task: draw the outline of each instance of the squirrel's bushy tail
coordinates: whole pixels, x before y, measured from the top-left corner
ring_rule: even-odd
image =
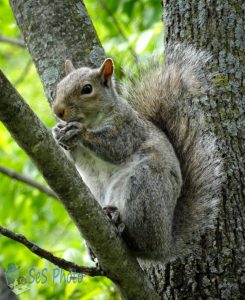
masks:
[[[177,245],[178,251],[193,238],[193,233],[199,232],[201,233],[208,227],[212,226],[217,213],[217,207],[221,181],[221,163],[217,151],[215,143],[215,139],[211,134],[207,132],[200,112],[191,105],[195,95],[203,93],[208,86],[204,70],[203,69],[210,57],[204,52],[196,50],[194,47],[180,44],[176,44],[169,47],[165,52],[165,58],[163,63],[152,63],[146,67],[140,67],[139,78],[130,80],[126,84],[126,97],[135,109],[141,115],[154,123],[166,133],[175,150],[181,166],[183,181],[183,186],[181,196],[178,200],[177,205],[175,209],[173,234],[174,240]]]

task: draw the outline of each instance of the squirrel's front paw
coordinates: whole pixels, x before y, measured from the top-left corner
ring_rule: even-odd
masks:
[[[77,122],[73,121],[75,122],[63,123],[58,123],[56,127],[53,128],[53,133],[54,137],[57,141],[61,147],[62,147],[66,150],[71,150],[75,147],[76,147],[81,137],[83,130],[83,126],[81,123]]]
[[[60,122],[58,123],[57,123],[55,127],[52,128],[52,133],[54,138],[58,143],[61,136],[62,135],[61,130],[62,129],[68,124],[64,122]]]

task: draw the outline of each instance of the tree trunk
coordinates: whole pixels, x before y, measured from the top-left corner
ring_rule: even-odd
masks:
[[[206,98],[200,99],[197,105],[203,110],[212,130],[217,136],[220,149],[225,164],[224,169],[226,178],[223,190],[223,204],[220,208],[219,218],[215,232],[203,236],[200,242],[200,247],[196,254],[177,260],[166,265],[163,271],[159,268],[148,270],[156,288],[161,295],[163,299],[245,299],[245,230],[244,206],[245,180],[244,160],[245,156],[245,128],[243,88],[242,59],[244,59],[243,25],[244,23],[242,5],[242,1],[202,1],[180,0],[174,1],[164,0],[164,7],[165,43],[170,43],[178,41],[191,43],[200,48],[206,49],[213,55],[212,62],[212,70],[219,72],[215,79],[216,87]]]

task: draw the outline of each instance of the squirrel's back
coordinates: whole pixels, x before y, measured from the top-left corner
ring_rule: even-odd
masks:
[[[141,115],[155,124],[164,131],[174,148],[180,163],[183,180],[182,192],[175,209],[173,227],[173,236],[178,254],[181,249],[185,249],[184,245],[193,239],[193,233],[203,233],[208,227],[212,227],[218,211],[218,202],[221,183],[221,163],[217,150],[215,138],[208,132],[203,120],[201,112],[193,108],[192,103],[195,96],[205,92],[209,88],[207,82],[208,73],[205,74],[204,69],[205,65],[210,58],[205,52],[197,50],[191,46],[176,44],[169,47],[165,52],[165,58],[163,63],[159,63],[153,62],[145,67],[139,67],[140,70],[138,79],[128,77],[125,86],[125,97],[132,105],[137,112]]]

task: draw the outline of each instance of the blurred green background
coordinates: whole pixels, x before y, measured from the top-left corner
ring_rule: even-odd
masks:
[[[93,265],[88,256],[85,245],[81,240],[78,232],[60,203],[56,200],[23,183],[14,180],[0,173],[0,224],[16,232],[24,234],[27,238],[40,246],[49,250],[55,255],[75,262],[81,265]],[[162,47],[162,24],[161,19],[162,9],[160,0],[146,1],[122,0],[118,1],[108,0],[86,0],[85,3],[106,53],[115,60],[117,70],[123,63],[132,64],[139,58],[146,57]],[[87,300],[108,299],[119,299],[116,289],[107,278],[93,278],[85,277],[80,284],[67,283],[63,276],[68,276],[67,272],[57,274],[57,279],[53,282],[53,274],[55,266],[33,254],[23,246],[7,238],[0,236],[0,264],[6,269],[9,282],[19,294],[20,299],[77,299]],[[0,67],[15,87],[45,124],[48,128],[53,126],[55,122],[48,104],[46,100],[42,86],[30,56],[25,48],[8,43],[0,42]],[[44,181],[34,165],[27,156],[18,146],[0,122],[0,165],[16,171],[29,177],[45,185]],[[22,38],[7,0],[0,0],[0,37],[7,37],[21,40]],[[40,272],[40,278],[33,283],[29,284]]]

